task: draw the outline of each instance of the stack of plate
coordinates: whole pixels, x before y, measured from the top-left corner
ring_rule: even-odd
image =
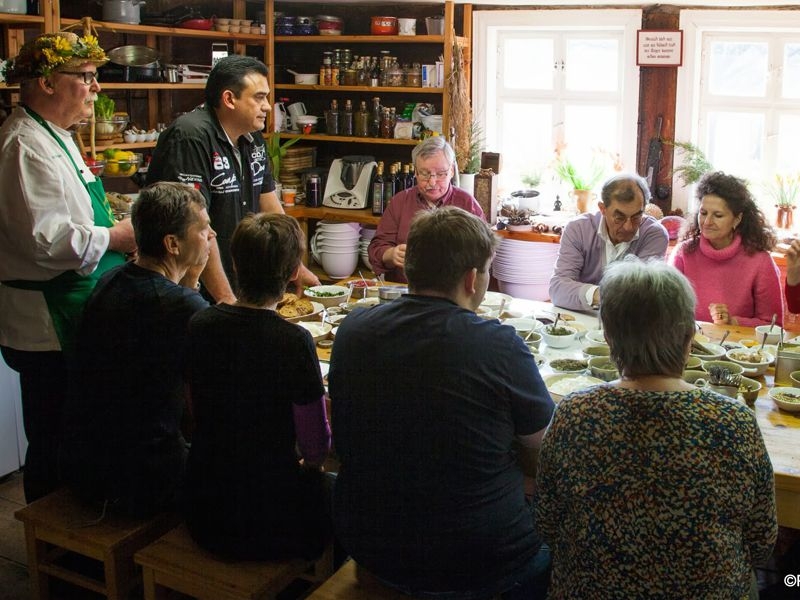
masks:
[[[369,245],[376,233],[376,228],[371,226],[362,226],[359,247],[359,254],[364,265],[371,271],[372,267],[369,261],[368,250]]]
[[[358,262],[360,245],[360,223],[322,221],[318,224],[316,232],[311,240],[311,251],[316,262],[321,265],[327,275],[333,279],[341,279],[351,276],[355,270]]]
[[[492,273],[497,280],[500,291],[515,297],[533,300],[547,301],[549,297],[549,285],[559,248],[559,244],[538,242],[530,242],[504,238],[498,248],[492,267]]]

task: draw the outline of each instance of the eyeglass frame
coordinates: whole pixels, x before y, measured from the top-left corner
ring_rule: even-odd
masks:
[[[417,171],[416,176],[418,180],[426,182],[431,180],[435,178],[437,181],[453,177],[452,173],[453,165],[450,165],[446,172],[442,171],[436,172]]]
[[[617,213],[610,215],[611,220],[615,225],[622,226],[630,221],[631,225],[636,226],[640,225],[645,215],[644,210],[643,210],[632,215],[626,215],[623,213]]]
[[[82,84],[89,86],[96,82],[99,82],[99,72],[95,71],[74,72],[70,71],[56,71],[59,73],[75,76],[82,79]],[[89,76],[89,80],[87,82],[87,76]]]

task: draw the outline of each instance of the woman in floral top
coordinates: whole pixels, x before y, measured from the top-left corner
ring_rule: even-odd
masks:
[[[753,581],[752,567],[770,556],[777,532],[772,468],[755,417],[744,404],[685,383],[681,376],[694,332],[695,298],[688,280],[674,268],[659,262],[644,263],[633,258],[609,266],[601,283],[601,320],[613,359],[621,374],[620,380],[568,395],[559,405],[543,443],[538,474],[537,526],[553,551],[553,571],[549,598],[741,599],[748,598]]]

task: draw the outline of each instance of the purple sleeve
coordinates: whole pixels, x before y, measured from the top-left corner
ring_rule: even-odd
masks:
[[[293,404],[293,417],[299,450],[305,462],[311,465],[322,465],[327,457],[331,444],[331,432],[326,413],[325,398],[323,394],[318,401],[314,401],[304,405]]]
[[[549,294],[552,303],[557,306],[574,310],[590,310],[591,306],[585,301],[586,289],[592,283],[585,283],[580,280],[586,258],[587,250],[584,245],[580,221],[570,221],[563,230],[560,241],[559,250],[553,274],[549,286]]]
[[[644,226],[640,229],[640,236],[639,243],[634,253],[642,260],[654,258],[661,260],[665,260],[667,256],[667,249],[669,242],[669,235],[665,228],[656,221],[652,221],[646,229]]]

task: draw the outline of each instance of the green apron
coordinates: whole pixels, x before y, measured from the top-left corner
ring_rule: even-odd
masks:
[[[113,267],[125,263],[125,254],[109,250],[101,258],[96,269],[89,275],[84,276],[72,271],[65,272],[48,281],[27,281],[23,280],[5,281],[1,283],[13,288],[38,291],[43,293],[62,351],[69,351],[73,343],[82,311],[100,276]],[[64,151],[91,198],[95,226],[113,227],[115,221],[101,181],[97,179],[93,182],[87,183],[63,141],[55,133],[42,117],[27,107],[23,107],[27,113],[48,131]]]

